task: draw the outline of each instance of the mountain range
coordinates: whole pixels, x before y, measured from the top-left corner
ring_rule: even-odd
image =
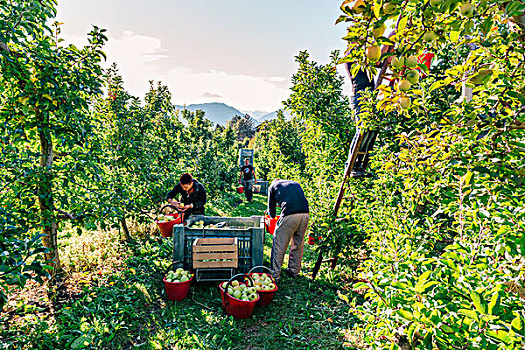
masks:
[[[224,125],[236,115],[242,116],[246,114],[250,115],[254,120],[254,124],[259,124],[267,120],[274,119],[277,115],[277,111],[272,112],[258,111],[241,111],[231,106],[218,102],[211,102],[213,103],[193,104],[184,106],[176,105],[176,109],[181,110],[186,109],[194,113],[197,110],[201,110],[205,112],[205,116],[213,122],[217,124]]]

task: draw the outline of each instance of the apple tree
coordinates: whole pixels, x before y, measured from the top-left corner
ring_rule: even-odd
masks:
[[[368,91],[368,112],[360,115],[365,124],[380,127],[380,138],[371,165],[377,177],[350,184],[350,193],[342,207],[342,215],[351,215],[361,231],[368,235],[369,258],[362,268],[362,282],[354,287],[366,290],[366,302],[355,309],[363,322],[364,340],[374,348],[404,348],[521,349],[525,343],[523,303],[523,266],[525,251],[523,166],[525,155],[525,96],[525,50],[523,13],[525,4],[519,1],[495,1],[413,0],[384,2],[359,0],[342,2],[339,21],[348,25],[348,49],[342,62],[352,62],[355,70],[362,68],[372,76],[381,77],[374,91]],[[386,44],[392,46],[393,51],[378,57],[376,47]],[[436,55],[430,68],[419,61],[427,54]],[[410,127],[395,125],[406,120]],[[383,25],[393,31],[388,35],[389,30],[380,30]],[[376,67],[378,61],[383,64],[382,69]]]
[[[89,182],[94,175],[96,166],[86,152],[89,145],[92,122],[88,107],[91,96],[101,93],[101,69],[99,63],[104,57],[101,48],[105,41],[104,30],[95,27],[88,35],[88,45],[79,49],[73,45],[65,46],[59,36],[60,30],[59,24],[55,23],[52,28],[47,25],[55,14],[55,0],[0,2],[0,9],[3,19],[0,23],[0,135],[2,147],[1,187],[2,221],[2,251],[0,279],[3,287],[6,283],[23,285],[33,271],[40,275],[44,274],[42,267],[58,272],[61,268],[57,244],[57,235],[60,219],[75,219],[85,200],[76,196],[73,188],[82,182]],[[48,265],[42,265],[43,260],[35,259],[32,265],[25,265],[29,258],[43,254]]]
[[[304,166],[305,192],[311,204],[312,222],[310,226],[310,234],[314,239],[324,235],[324,248],[330,247],[333,253],[337,255],[341,246],[350,246],[342,242],[348,238],[355,243],[352,237],[338,226],[333,226],[332,204],[340,184],[348,154],[355,128],[354,126],[348,98],[343,95],[342,89],[344,78],[335,70],[340,54],[336,51],[332,53],[328,64],[322,65],[310,60],[308,52],[303,51],[295,58],[299,66],[297,71],[292,77],[291,95],[284,103],[285,107],[290,111],[299,131],[301,148],[305,156]],[[326,234],[327,230],[331,230],[331,235]]]

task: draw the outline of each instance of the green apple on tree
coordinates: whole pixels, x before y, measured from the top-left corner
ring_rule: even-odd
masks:
[[[383,12],[388,15],[392,14],[396,11],[397,7],[397,5],[396,4],[392,2],[389,2],[383,5]]]
[[[409,80],[404,79],[400,81],[398,85],[398,90],[404,92],[404,91],[408,91],[411,87],[412,84],[411,83]]]
[[[414,69],[406,72],[406,78],[409,82],[413,84],[417,84],[419,82],[420,76],[419,71],[415,69]]]
[[[443,0],[430,0],[430,5],[433,7],[437,7],[441,6],[441,5],[443,2]]]
[[[411,99],[407,97],[403,97],[399,99],[399,104],[402,108],[406,110],[406,109],[410,108],[411,104]]]
[[[473,4],[466,2],[461,5],[460,10],[461,15],[468,18],[472,17],[475,11],[475,7]]]
[[[370,60],[371,62],[375,62],[379,60],[381,56],[381,50],[379,46],[377,45],[370,45],[372,46],[368,46],[366,50],[366,55],[369,61]]]
[[[418,60],[416,56],[412,55],[405,59],[405,63],[406,67],[411,68],[413,68],[417,66],[417,64]]]
[[[376,38],[376,39],[382,36],[383,36],[384,33],[386,29],[386,26],[383,24],[379,25],[381,26],[375,27],[374,27],[372,31],[374,38]]]
[[[430,42],[434,41],[437,37],[437,36],[434,31],[430,30],[424,33],[423,38],[424,41]]]
[[[399,70],[403,68],[405,64],[405,60],[403,57],[397,58],[398,57],[393,57],[391,61],[391,64],[394,69]]]

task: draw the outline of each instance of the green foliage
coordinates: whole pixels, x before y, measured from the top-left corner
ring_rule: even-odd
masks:
[[[252,142],[252,146],[256,155],[254,165],[258,178],[270,180],[277,178],[299,178],[304,170],[305,156],[301,147],[301,140],[299,130],[299,125],[294,121],[287,121],[284,117],[282,111],[278,111],[277,118],[263,122],[260,126]]]
[[[310,60],[308,54],[305,50],[295,58],[299,65],[298,72],[292,76],[292,92],[288,100],[284,104],[291,112],[299,131],[302,152],[304,153],[303,186],[310,204],[311,222],[311,229],[310,234],[316,239],[321,236],[326,240],[331,239],[332,243],[326,242],[325,247],[333,247],[337,253],[342,242],[352,235],[340,225],[332,223],[333,215],[331,207],[342,179],[344,166],[354,131],[354,124],[351,117],[348,98],[342,94],[343,77],[337,73],[336,66],[339,57],[337,51],[333,52],[328,65],[320,65]],[[330,234],[323,233],[329,226]]]
[[[10,284],[23,284],[33,271],[37,272],[36,277],[44,275],[44,269],[50,266],[52,271],[61,271],[56,243],[58,219],[72,216],[69,212],[75,212],[83,202],[70,189],[71,184],[86,181],[93,175],[93,164],[86,151],[93,125],[88,108],[88,102],[92,95],[101,93],[100,62],[104,57],[101,48],[106,40],[103,30],[96,27],[88,34],[89,44],[82,48],[61,45],[59,24],[55,23],[52,30],[46,25],[55,14],[55,1],[0,2],[0,10],[3,20],[0,26],[0,132],[2,159],[0,165],[1,187],[0,208],[6,208],[6,219],[0,226],[3,239],[3,263],[12,265],[4,268],[0,280],[3,289]],[[0,291],[1,307],[5,298]],[[48,265],[41,265],[46,259]]]
[[[369,108],[379,99],[375,112],[364,116],[366,124],[379,126],[382,133],[371,165],[377,177],[351,183],[341,214],[353,217],[353,225],[369,238],[367,245],[370,255],[361,272],[362,282],[354,287],[366,289],[366,302],[357,308],[367,343],[375,349],[398,349],[403,348],[522,349],[525,343],[523,303],[518,292],[523,293],[524,230],[523,195],[524,134],[523,91],[525,82],[523,62],[525,47],[518,38],[524,34],[521,28],[512,25],[509,10],[494,2],[473,2],[474,14],[465,13],[466,3],[444,1],[435,6],[423,1],[413,0],[398,5],[392,15],[385,14],[385,5],[372,1],[367,3],[362,14],[356,14],[347,1],[343,2],[341,21],[348,22],[349,55],[344,59],[373,72],[375,64],[368,61],[364,53],[366,47],[375,42],[393,44],[396,57],[417,56],[426,50],[436,54],[435,63],[427,76],[405,93],[395,86],[380,86],[371,96]],[[397,18],[394,36],[374,38],[370,30],[390,17]],[[404,110],[397,104],[402,97],[411,98],[414,107]],[[459,98],[461,88],[473,88],[473,100]],[[408,71],[392,67],[393,79],[404,79]],[[437,40],[421,40],[429,30],[437,34]]]

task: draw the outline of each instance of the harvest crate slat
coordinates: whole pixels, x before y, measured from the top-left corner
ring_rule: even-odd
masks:
[[[233,252],[225,253],[205,252],[194,252],[194,254],[197,260],[216,259],[228,259],[230,260],[236,258],[237,256],[236,252],[231,251]]]
[[[196,245],[194,244],[193,250],[194,254],[196,252],[228,252],[237,251],[237,248],[233,246],[233,243],[229,245],[222,245],[224,244],[218,245],[209,245],[211,244],[205,245]]]
[[[193,268],[223,268],[227,267],[238,268],[238,243],[237,238],[220,238],[196,238],[193,244],[193,254],[192,258],[193,262]],[[208,261],[211,260],[215,260],[217,259],[221,260],[228,259],[227,261]]]

